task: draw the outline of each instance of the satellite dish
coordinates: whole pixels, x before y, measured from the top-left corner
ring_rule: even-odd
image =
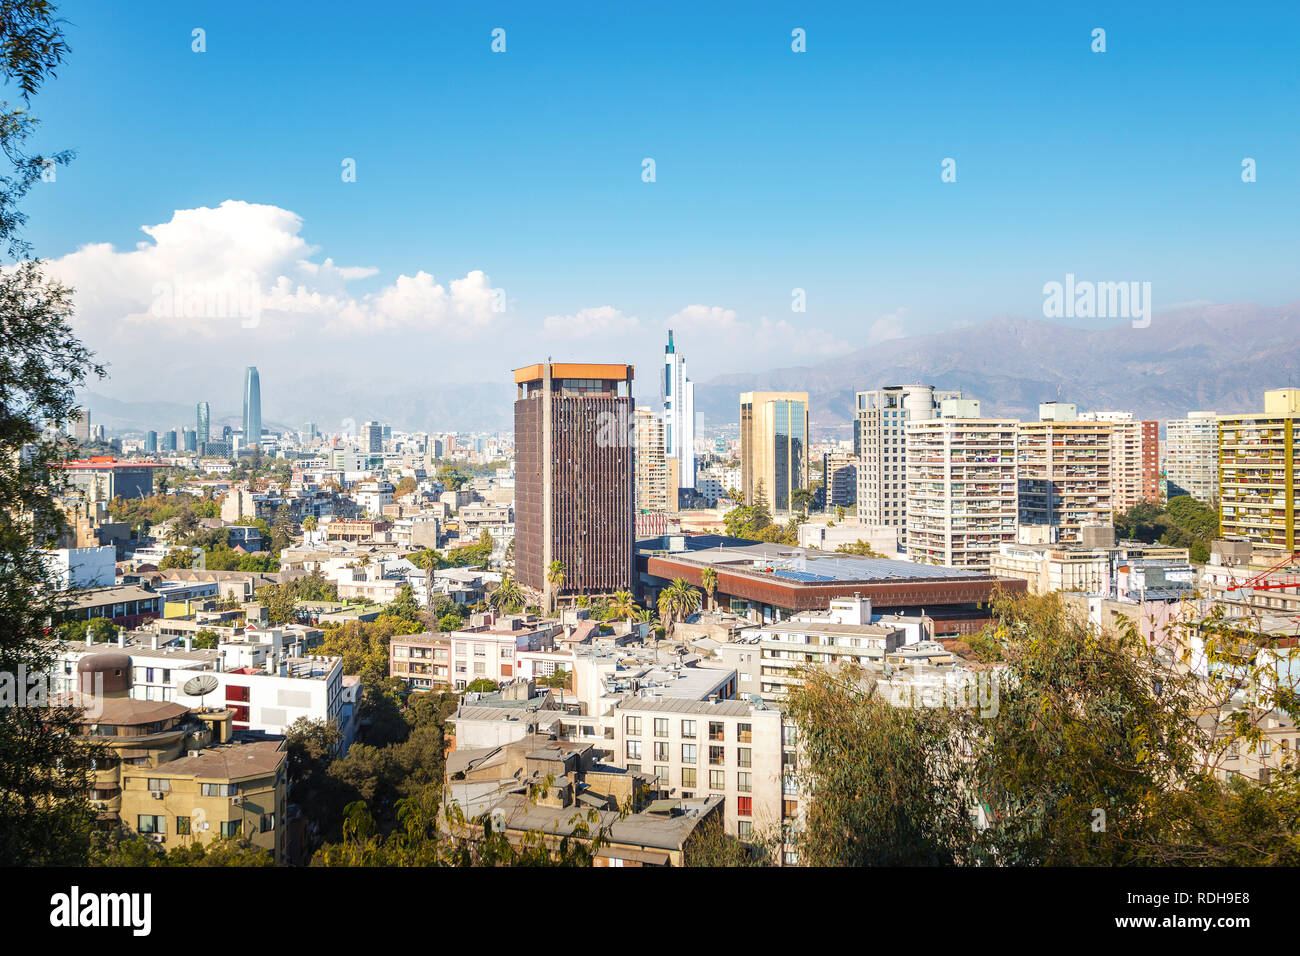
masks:
[[[219,680],[212,674],[202,674],[186,680],[182,685],[181,690],[185,695],[202,697],[216,689],[219,685]]]

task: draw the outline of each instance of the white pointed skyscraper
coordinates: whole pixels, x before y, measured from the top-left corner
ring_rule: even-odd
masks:
[[[664,436],[666,457],[676,459],[678,466],[678,486],[682,489],[694,489],[696,480],[695,469],[695,450],[693,383],[685,374],[686,357],[676,351],[671,330],[670,329],[665,354],[663,387],[664,393]]]
[[[259,373],[256,367],[250,365],[246,370],[243,406],[243,442],[245,446],[260,445],[262,426]]]

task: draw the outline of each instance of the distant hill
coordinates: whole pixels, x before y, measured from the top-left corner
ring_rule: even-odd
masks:
[[[1300,385],[1300,302],[1277,308],[1246,304],[1196,306],[1156,315],[1148,328],[1136,329],[1129,324],[1098,330],[1072,328],[1044,320],[1004,316],[959,329],[887,341],[812,366],[723,376],[696,385],[696,408],[708,424],[738,421],[738,393],[754,389],[809,391],[812,422],[827,428],[852,422],[856,391],[897,384],[921,383],[962,390],[969,397],[981,399],[984,414],[1036,419],[1038,402],[1058,399],[1076,403],[1081,410],[1130,410],[1143,419],[1181,417],[1189,410],[1248,411],[1261,408],[1264,389]]]

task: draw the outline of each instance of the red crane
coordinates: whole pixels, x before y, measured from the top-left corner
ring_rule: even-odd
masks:
[[[1234,582],[1227,587],[1227,591],[1249,590],[1277,590],[1300,587],[1300,581],[1265,583],[1268,576],[1277,572],[1290,565],[1300,562],[1300,551],[1296,551],[1283,557],[1273,565],[1239,584]]]

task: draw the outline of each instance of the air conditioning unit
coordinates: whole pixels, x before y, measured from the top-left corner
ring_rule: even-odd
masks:
[[[166,792],[161,790],[154,790],[150,792],[153,799],[164,799]]]
[[[243,804],[242,796],[235,795],[230,798],[232,806],[238,806]]]
[[[97,810],[107,810],[107,801],[93,801],[92,804],[93,808]]]
[[[164,843],[166,839],[165,834],[159,833],[153,833],[149,835],[150,841],[154,843]]]

